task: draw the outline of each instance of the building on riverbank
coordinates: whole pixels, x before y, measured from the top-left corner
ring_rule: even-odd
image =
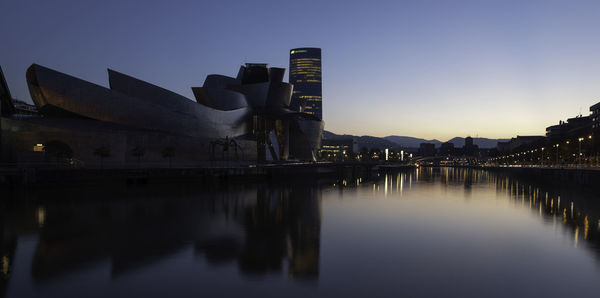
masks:
[[[290,159],[303,160],[315,160],[323,128],[323,121],[313,115],[289,110],[293,85],[283,82],[285,69],[270,67],[265,64],[248,64],[241,66],[236,78],[219,75],[208,75],[202,87],[192,87],[195,101],[160,87],[109,69],[109,89],[39,65],[33,64],[27,70],[26,77],[32,99],[37,110],[26,115],[16,109],[2,75],[0,93],[2,104],[1,135],[2,161],[20,163],[43,162],[64,162],[83,166],[140,167],[154,167],[175,164],[194,166],[217,160],[248,162],[279,161]]]
[[[502,164],[511,164],[516,165],[520,164],[533,165],[570,165],[575,166],[588,165],[592,165],[596,166],[600,165],[600,103],[590,106],[590,116],[579,115],[575,117],[569,118],[565,121],[560,120],[558,124],[547,127],[545,136],[525,137],[519,136],[508,142],[499,142],[497,148],[497,153],[491,159],[492,162]]]
[[[507,153],[512,151],[522,146],[533,143],[537,141],[543,140],[545,138],[542,136],[518,136],[514,138],[513,139],[512,137],[510,141],[504,142],[498,142],[497,147],[497,151],[500,153]]]
[[[592,122],[592,129],[597,130],[595,131],[600,130],[600,102],[595,104],[590,107],[590,115]]]
[[[546,136],[551,140],[561,140],[569,137],[575,135],[585,135],[589,132],[593,125],[593,121],[591,116],[585,116],[579,115],[579,116],[567,119],[567,121],[559,121],[559,124],[557,125],[550,126],[546,128]]]
[[[319,153],[320,160],[337,161],[343,161],[353,159],[358,151],[357,144],[356,140],[352,138],[346,139],[337,139],[333,140],[327,139],[323,139]]]

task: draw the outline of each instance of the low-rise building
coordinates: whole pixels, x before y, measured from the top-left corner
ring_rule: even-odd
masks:
[[[355,145],[355,141],[352,139],[338,139],[334,140],[324,139],[321,142],[320,155],[321,159],[326,160],[336,161],[340,161],[345,160],[350,157],[353,157],[355,153],[354,149]]]
[[[570,136],[577,136],[581,134],[587,134],[589,130],[592,126],[594,117],[588,116],[583,116],[579,115],[579,116],[567,119],[567,121],[559,121],[559,124],[557,125],[550,126],[546,128],[546,137],[552,140],[561,140],[569,137]]]
[[[540,140],[544,138],[543,136],[517,136],[516,138],[512,138],[510,141],[504,142],[498,142],[497,147],[498,152],[503,153],[505,153],[510,152],[519,147],[523,145],[529,144]]]

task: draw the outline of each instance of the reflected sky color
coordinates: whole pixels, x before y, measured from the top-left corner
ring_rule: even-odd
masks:
[[[337,133],[365,134],[377,136],[404,135],[445,140],[457,136],[505,137],[543,134],[545,127],[581,113],[588,114],[588,107],[599,101],[600,87],[600,43],[596,37],[600,35],[600,1],[375,1],[355,3],[330,1],[156,1],[23,0],[0,2],[1,27],[0,62],[15,97],[29,101],[24,72],[31,63],[38,63],[107,86],[107,67],[123,72],[193,98],[190,87],[202,85],[205,76],[212,73],[236,75],[230,71],[245,62],[266,62],[279,67],[288,67],[289,49],[308,46],[323,48],[323,111],[327,129]]]
[[[2,205],[0,297],[163,297],[168,296],[249,297],[442,297],[597,297],[596,282],[600,276],[600,207],[594,190],[535,183],[508,176],[467,169],[426,169],[371,178],[345,179],[334,181],[301,181],[297,184],[244,185],[220,187],[167,186],[101,190],[82,199],[85,189],[63,191],[63,200],[46,200],[47,191],[17,195],[17,201]]]

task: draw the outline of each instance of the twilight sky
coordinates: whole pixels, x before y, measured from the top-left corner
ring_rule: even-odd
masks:
[[[323,56],[323,113],[327,131],[373,136],[402,135],[446,140],[455,136],[508,137],[519,135],[543,134],[545,127],[581,113],[589,115],[589,107],[600,100],[600,1],[482,1],[361,1],[354,4],[350,1],[243,1],[39,0],[1,0],[0,7],[0,62],[14,97],[30,101],[25,79],[26,68],[32,63],[37,63],[108,87],[107,68],[111,68],[192,98],[191,86],[202,86],[206,75],[214,73],[235,76],[240,65],[246,62],[262,62],[279,67],[289,68],[289,49],[297,47],[321,47]]]

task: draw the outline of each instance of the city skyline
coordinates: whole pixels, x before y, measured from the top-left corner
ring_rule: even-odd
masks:
[[[229,5],[189,2],[140,4],[132,1],[125,4],[114,1],[62,1],[50,4],[42,1],[21,1],[0,4],[0,10],[9,12],[0,21],[3,41],[0,45],[0,61],[13,97],[31,102],[25,80],[25,71],[32,62],[47,65],[107,87],[106,68],[130,74],[190,98],[194,97],[189,87],[199,85],[207,74],[221,73],[234,76],[230,69],[237,69],[242,62],[263,62],[276,67],[288,67],[289,49],[301,47],[322,47],[323,79],[323,115],[326,130],[341,134],[384,136],[397,135],[446,140],[456,136],[477,136],[491,138],[508,138],[518,135],[543,135],[546,127],[579,114],[588,115],[590,106],[599,101],[600,60],[596,58],[600,44],[592,38],[599,34],[600,22],[596,17],[600,4],[589,1],[563,3],[559,1],[489,2],[462,1],[450,3],[381,2],[376,5],[320,4],[302,26],[273,26],[289,19],[302,19],[307,12],[289,3],[233,3]]]

